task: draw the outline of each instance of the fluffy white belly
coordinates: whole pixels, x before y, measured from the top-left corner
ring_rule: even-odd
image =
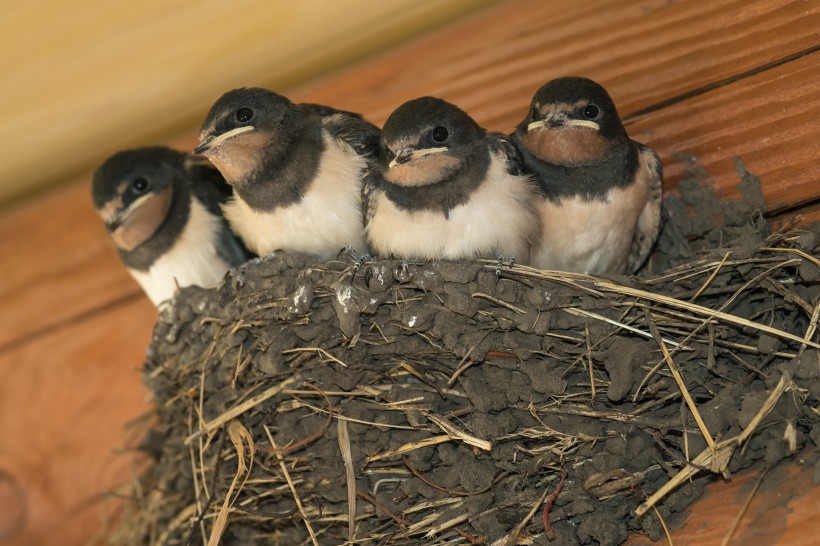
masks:
[[[638,217],[646,201],[647,188],[636,183],[625,189],[617,188],[610,190],[605,200],[584,201],[579,198],[564,199],[558,204],[542,198],[538,207],[543,227],[541,244],[532,250],[532,266],[542,269],[595,273],[625,273]]]
[[[222,279],[231,266],[219,256],[213,242],[220,234],[222,227],[218,219],[208,212],[204,206],[193,195],[189,220],[183,232],[172,248],[156,260],[147,271],[128,269],[155,305],[173,298],[178,287],[195,285],[208,288],[217,285]]]
[[[324,135],[326,147],[314,180],[300,202],[268,212],[255,210],[236,196],[223,207],[225,215],[233,229],[250,249],[262,257],[278,249],[304,252],[325,259],[335,256],[342,248],[349,246],[362,253],[366,251],[361,210],[361,174],[365,166],[365,160],[351,151],[343,150],[330,136]]]
[[[502,161],[494,156],[487,177],[464,204],[454,207],[446,217],[441,211],[422,210],[412,211],[400,209],[379,190],[372,195],[373,215],[367,227],[367,237],[375,253],[382,256],[391,255],[407,259],[436,260],[461,260],[479,257],[514,256],[521,262],[528,261],[529,243],[538,233],[538,219],[531,207],[535,199],[534,187],[528,178],[508,174]]]

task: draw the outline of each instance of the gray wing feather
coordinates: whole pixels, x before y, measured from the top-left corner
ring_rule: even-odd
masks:
[[[501,152],[506,161],[508,173],[514,175],[521,175],[523,171],[523,162],[518,150],[508,136],[500,133],[489,133],[488,137],[490,141],[490,146],[493,151]]]
[[[367,121],[359,114],[335,109],[326,106],[314,104],[303,104],[301,108],[318,115],[322,118],[322,124],[331,135],[345,142],[352,147],[358,155],[369,157],[378,155],[380,131],[376,126]]]
[[[638,147],[640,160],[638,178],[649,184],[649,197],[639,217],[633,238],[631,251],[628,261],[628,271],[632,274],[636,273],[646,261],[659,234],[661,225],[662,184],[663,177],[660,157],[652,149],[636,142]]]
[[[374,252],[368,233],[368,226],[372,220],[375,214],[375,203],[372,198],[372,194],[379,186],[382,174],[380,169],[375,165],[371,165],[364,173],[361,193],[362,197],[362,208],[363,224],[365,232],[365,241],[372,256]]]
[[[223,215],[221,205],[231,198],[232,189],[225,181],[220,172],[209,162],[204,162],[192,156],[190,160],[186,158],[185,167],[191,190],[212,214],[220,217],[221,232],[215,244],[217,254],[225,261],[233,266],[237,266],[251,259],[253,255],[242,243],[230,229]]]

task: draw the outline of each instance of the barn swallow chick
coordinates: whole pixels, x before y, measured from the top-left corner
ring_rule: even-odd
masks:
[[[576,76],[551,80],[536,92],[527,117],[517,126],[513,139],[521,154],[525,170],[534,175],[541,192],[537,205],[543,228],[541,244],[533,249],[531,265],[539,268],[592,273],[635,273],[646,260],[659,232],[662,190],[662,168],[658,155],[649,148],[630,139],[606,90],[594,81]]]
[[[541,230],[532,204],[537,198],[537,188],[529,177],[520,174],[515,147],[502,135],[488,133],[458,107],[438,98],[424,97],[404,103],[389,116],[382,130],[380,161],[365,179],[366,235],[370,250],[379,256],[421,260],[466,260],[480,257],[495,258],[500,254],[514,257],[519,261],[527,263],[530,246]]]
[[[192,285],[210,287],[219,283],[229,269],[243,263],[248,257],[247,252],[233,235],[221,214],[219,206],[229,193],[229,189],[213,166],[197,166],[197,159],[187,154],[163,147],[149,147],[119,152],[108,159],[94,173],[92,185],[93,203],[116,247],[122,261],[155,305],[172,298],[177,288]]]
[[[378,148],[378,129],[357,115],[318,105],[293,103],[284,96],[262,88],[242,88],[225,93],[212,107],[201,129],[201,143],[193,152],[207,157],[233,187],[234,197],[224,208],[225,215],[233,229],[251,250],[262,256],[278,249],[300,251],[324,259],[334,256],[345,246],[361,253],[365,251],[361,205],[362,175]]]

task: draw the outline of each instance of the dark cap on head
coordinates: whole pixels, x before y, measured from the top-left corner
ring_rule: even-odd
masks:
[[[109,157],[95,172],[92,181],[92,197],[94,205],[98,209],[122,193],[125,205],[139,195],[167,187],[172,181],[172,177],[167,174],[177,170],[183,177],[184,163],[186,154],[166,147],[156,146],[121,151]]]
[[[601,134],[610,138],[626,137],[626,132],[620,119],[613,101],[603,86],[588,78],[576,77],[562,77],[551,80],[537,90],[531,102],[529,113],[517,127],[517,131],[525,132],[529,123],[542,119],[544,110],[550,105],[561,105],[572,111],[566,113],[578,119],[586,119],[594,121],[599,124]]]
[[[288,110],[294,106],[290,100],[279,94],[264,88],[240,88],[225,93],[214,103],[206,117],[201,128],[200,137],[204,143],[210,138],[240,127],[250,125],[259,130],[273,129],[280,123]]]
[[[468,114],[455,105],[438,98],[427,96],[408,101],[397,108],[387,119],[382,130],[382,141],[385,146],[392,149],[398,146],[413,144],[419,148],[430,148],[446,145],[451,148],[467,145],[483,138],[486,133]]]

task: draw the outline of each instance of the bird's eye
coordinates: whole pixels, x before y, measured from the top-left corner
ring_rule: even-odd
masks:
[[[540,113],[539,109],[534,105],[532,105],[530,109],[530,120],[533,121],[537,120],[538,117]]]
[[[243,107],[238,109],[235,116],[237,121],[241,123],[246,123],[252,119],[254,115],[254,111],[250,108],[246,107]]]
[[[597,106],[590,104],[585,107],[583,111],[584,117],[588,119],[592,119],[596,118],[599,114],[599,109]]]
[[[148,190],[150,186],[149,181],[142,177],[137,177],[132,181],[131,186],[135,194],[140,194],[144,193]]]
[[[433,140],[437,143],[441,143],[445,142],[448,138],[449,134],[448,130],[444,127],[439,127],[433,128],[432,135]]]

